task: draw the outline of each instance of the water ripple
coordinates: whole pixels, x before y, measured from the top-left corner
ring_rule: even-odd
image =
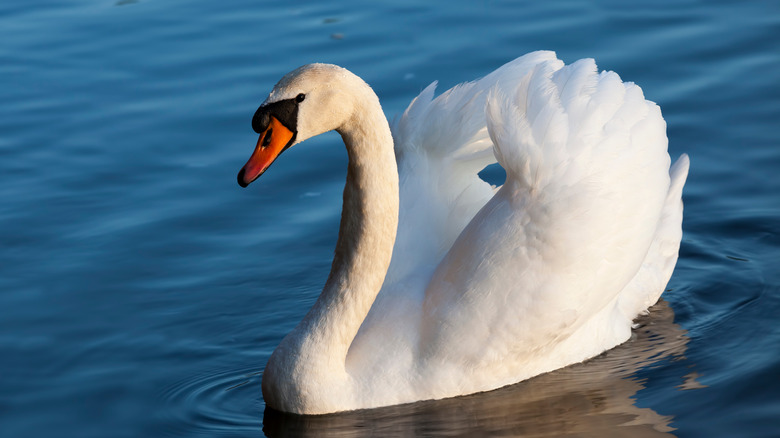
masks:
[[[159,396],[163,401],[166,408],[158,420],[164,424],[163,430],[167,430],[169,436],[184,436],[194,434],[209,436],[219,436],[258,433],[261,427],[260,421],[262,410],[260,384],[262,373],[256,370],[246,369],[244,370],[224,370],[206,374],[194,378],[184,379],[164,389]]]

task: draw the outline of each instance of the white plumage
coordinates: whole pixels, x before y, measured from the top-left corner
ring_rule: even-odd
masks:
[[[262,380],[267,405],[288,412],[316,414],[454,396],[490,390],[590,358],[629,339],[632,320],[659,298],[674,269],[681,237],[682,187],[687,176],[688,158],[684,154],[670,170],[664,121],[657,105],[646,100],[639,86],[624,82],[613,72],[598,73],[593,59],[566,65],[551,52],[534,52],[512,61],[482,79],[457,86],[433,99],[435,83],[422,91],[394,126],[391,137],[376,96],[363,81],[340,67],[317,64],[302,67],[283,78],[266,101],[271,103],[303,93],[307,96],[299,106],[296,143],[333,128],[342,133],[350,158],[341,228],[331,275],[316,305],[272,355]],[[490,187],[476,173],[497,160],[507,172],[507,181],[499,188]]]

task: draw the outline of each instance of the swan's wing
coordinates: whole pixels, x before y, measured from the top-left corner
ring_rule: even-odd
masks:
[[[487,120],[497,159],[508,172],[507,182],[470,222],[439,265],[425,293],[421,348],[433,367],[480,370],[469,380],[472,390],[502,382],[507,384],[587,357],[549,357],[558,345],[613,303],[639,270],[653,241],[670,184],[665,123],[656,104],[645,100],[640,87],[624,82],[613,72],[598,73],[593,60],[582,60],[564,67],[557,61],[541,62],[512,87],[497,87],[488,99]],[[594,333],[593,343],[610,347],[607,333]]]
[[[485,107],[489,91],[497,85],[514,82],[541,62],[557,60],[553,52],[537,51],[523,56],[508,63],[481,79],[456,86],[434,98],[436,83],[431,84],[414,99],[404,113],[392,126],[400,180],[400,207],[398,232],[392,264],[388,272],[388,285],[427,269],[429,275],[477,211],[493,196],[495,189],[478,177],[478,172],[495,161],[485,119]]]

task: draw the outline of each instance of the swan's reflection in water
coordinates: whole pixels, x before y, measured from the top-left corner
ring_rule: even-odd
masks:
[[[644,384],[632,376],[641,368],[670,357],[682,357],[688,340],[683,330],[673,322],[674,314],[666,301],[661,301],[650,309],[648,315],[640,317],[630,341],[591,360],[543,375],[499,390],[451,399],[415,403],[399,406],[329,415],[308,417],[280,413],[267,408],[264,417],[264,432],[270,437],[306,436],[319,437],[406,436],[512,436],[535,437],[589,436],[607,437],[618,436],[642,437],[670,436],[672,417],[659,415],[651,409],[634,406],[634,397]]]

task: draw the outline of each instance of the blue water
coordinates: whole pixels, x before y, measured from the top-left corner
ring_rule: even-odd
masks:
[[[780,3],[768,1],[525,1],[521,2],[305,1],[278,3],[237,0],[3,1],[0,9],[0,437],[273,436],[436,435],[762,437],[780,436],[780,49]],[[631,341],[593,360],[490,393],[444,401],[315,418],[302,418],[266,411],[259,387],[268,354],[309,309],[327,276],[338,227],[346,155],[337,135],[325,135],[290,150],[257,182],[242,191],[234,178],[256,143],[249,120],[279,76],[306,62],[330,62],[346,66],[372,84],[389,116],[397,115],[426,84],[439,79],[441,89],[484,75],[517,56],[536,49],[554,49],[567,63],[586,56],[642,86],[648,98],[659,103],[667,120],[671,156],[690,153],[692,165],[684,195],[685,219],[680,261],[663,300],[640,323]]]

